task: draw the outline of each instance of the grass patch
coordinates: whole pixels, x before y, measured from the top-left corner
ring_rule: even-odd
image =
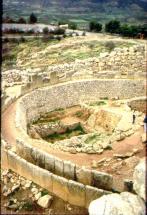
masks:
[[[44,189],[45,190],[41,191],[41,196],[44,196],[50,193],[48,191]]]
[[[87,144],[92,143],[94,143],[98,140],[100,139],[100,134],[94,134],[90,136],[85,140],[86,145]]]
[[[24,203],[26,204],[23,205],[23,209],[25,209],[27,211],[32,211],[33,209],[33,203],[32,203],[28,201]]]
[[[68,128],[67,128],[66,132],[62,134],[56,133],[49,135],[45,138],[43,139],[47,140],[47,141],[52,143],[58,140],[68,139],[74,136],[82,135],[86,133],[85,132],[81,125],[80,124],[78,125],[73,129],[72,130]]]
[[[81,117],[83,116],[83,112],[81,111],[77,111],[75,114],[75,116],[80,118]]]
[[[104,101],[96,101],[98,102],[90,103],[90,106],[99,106],[108,104]]]

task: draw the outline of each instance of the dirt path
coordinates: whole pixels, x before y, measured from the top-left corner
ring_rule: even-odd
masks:
[[[102,171],[107,172],[113,175],[114,177],[115,184],[116,188],[121,190],[123,186],[123,178],[132,179],[133,172],[134,166],[136,165],[136,161],[132,166],[130,169],[128,166],[124,166],[118,169],[114,165],[118,163],[118,160],[114,159],[113,155],[116,154],[124,154],[128,152],[132,152],[134,148],[135,149],[138,149],[138,153],[134,156],[137,158],[140,158],[145,156],[145,146],[142,144],[141,139],[139,134],[143,132],[141,128],[141,130],[137,132],[133,135],[129,137],[122,141],[114,143],[113,146],[113,150],[106,150],[101,154],[100,155],[94,154],[87,154],[83,153],[73,154],[66,152],[64,152],[50,148],[47,149],[46,145],[47,143],[44,145],[40,144],[39,141],[34,141],[30,142],[30,144],[46,152],[54,155],[60,158],[65,160],[69,160],[80,166],[85,166],[91,170],[93,161],[98,161],[104,158],[108,159],[109,157],[113,161],[113,165],[111,167],[111,164],[107,166],[103,165],[95,169],[99,170],[97,171]],[[16,138],[21,137],[23,136],[19,130],[20,129],[16,129],[15,124],[16,102],[12,104],[11,104],[7,110],[2,114],[2,134],[4,138],[7,142],[13,146],[14,146],[16,142]]]

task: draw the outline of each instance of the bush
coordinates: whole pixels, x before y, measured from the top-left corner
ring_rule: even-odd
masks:
[[[77,28],[77,24],[72,22],[70,23],[69,24],[69,28],[73,30],[76,30]]]
[[[55,29],[53,33],[57,35],[61,35],[65,33],[65,29],[61,28],[56,28],[58,29]]]
[[[95,21],[91,21],[89,24],[89,29],[90,31],[99,32],[102,30],[102,24],[99,23]]]
[[[111,21],[105,24],[105,31],[111,33],[119,33],[120,31],[120,22],[117,20],[111,20]]]
[[[49,32],[49,31],[48,27],[44,27],[46,28],[43,28],[43,34],[47,35]]]
[[[115,47],[115,43],[111,41],[109,41],[105,43],[105,47],[110,51],[112,51]]]
[[[21,18],[18,19],[17,23],[24,24],[26,24],[26,20],[25,19],[21,17]]]

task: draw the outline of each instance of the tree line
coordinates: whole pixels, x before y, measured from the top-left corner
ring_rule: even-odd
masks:
[[[104,32],[114,34],[118,34],[125,37],[142,38],[147,38],[147,24],[137,25],[124,24],[117,20],[112,20],[106,23],[104,26],[100,23],[92,20],[92,21],[89,22],[89,31],[92,32]],[[25,24],[30,23],[28,24],[33,24],[37,23],[38,20],[36,15],[33,13],[31,13],[29,18],[28,21],[28,22],[22,17],[21,17],[17,20],[16,21],[11,18],[7,16],[8,17],[3,18],[3,23],[16,23]],[[77,24],[72,22],[67,22],[59,21],[57,25],[68,24],[69,28],[75,30],[77,29]]]
[[[29,24],[33,24],[37,23],[38,20],[36,15],[33,13],[31,13],[28,20],[26,20],[26,19],[22,17],[18,18],[18,20],[15,20],[11,18],[8,16],[4,17],[3,19],[3,23],[11,23],[12,25],[12,23],[27,24],[28,23]]]
[[[95,21],[91,21],[89,24],[89,30],[92,32],[101,32],[103,30],[108,33],[114,34],[118,34],[123,36],[126,37],[138,37],[147,38],[147,24],[137,25],[123,24],[119,22],[121,21],[116,20],[112,20],[107,23],[106,23],[104,27],[103,26],[101,23]]]

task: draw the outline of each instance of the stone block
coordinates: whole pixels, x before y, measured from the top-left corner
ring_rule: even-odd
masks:
[[[63,169],[64,165],[63,167],[63,161],[61,159],[55,158],[55,174],[60,175],[58,176],[63,176]]]
[[[81,183],[85,185],[92,185],[93,183],[93,178],[92,171],[87,169],[83,167],[78,169],[76,167],[76,180]]]
[[[55,160],[54,156],[52,156],[48,154],[45,153],[45,169],[46,169],[51,172],[54,173],[55,171]]]
[[[19,156],[30,162],[35,164],[35,162],[31,155],[31,153],[33,149],[33,147],[24,143],[23,141],[17,139],[16,142],[16,151]]]
[[[95,171],[97,170],[92,170],[93,176],[93,185],[98,188],[106,190],[111,190],[113,185],[113,177],[110,175],[106,173]]]
[[[45,158],[44,153],[40,151],[37,149],[33,148],[31,152],[32,159],[33,159],[35,164],[42,168],[45,168]]]
[[[71,204],[82,207],[85,207],[86,203],[86,189],[84,185],[80,183],[69,180],[68,185],[68,202]]]
[[[94,199],[100,198],[103,194],[104,196],[104,191],[102,189],[98,189],[87,185],[86,188],[86,208],[88,208],[91,201],[96,200]]]
[[[52,176],[53,174],[49,172],[48,171],[43,169],[36,166],[34,166],[33,171],[33,179],[37,181],[36,182],[37,184],[51,192],[53,191],[53,183]]]
[[[68,179],[75,180],[75,171],[76,167],[75,164],[74,164],[69,161],[64,161],[64,166],[63,170],[64,168],[63,175],[64,177]]]
[[[37,160],[36,161],[36,165],[42,168],[45,168],[45,160],[44,153],[38,150],[36,150],[36,156]]]
[[[69,200],[68,199],[68,180],[62,177],[58,176],[57,176],[53,174],[52,176],[53,184],[53,193],[57,196],[65,201]]]

